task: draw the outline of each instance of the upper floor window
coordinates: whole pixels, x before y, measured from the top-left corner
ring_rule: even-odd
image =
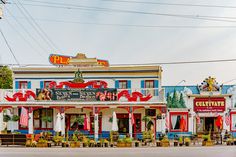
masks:
[[[19,84],[19,89],[28,89],[28,81],[20,81]]]
[[[154,80],[145,80],[145,88],[154,88]]]
[[[128,87],[128,85],[127,80],[119,80],[119,89],[127,89]]]
[[[48,88],[50,83],[52,82],[50,81],[44,81],[44,88]]]

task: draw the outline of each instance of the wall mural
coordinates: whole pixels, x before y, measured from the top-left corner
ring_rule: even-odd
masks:
[[[11,102],[14,101],[26,101],[30,99],[36,100],[34,99],[36,99],[36,95],[33,91],[27,90],[25,92],[21,91],[14,93],[12,97],[11,97],[7,95],[4,97],[6,100]]]
[[[124,91],[119,92],[117,98],[118,96],[118,100],[120,100],[121,97],[125,97],[129,102],[134,101],[148,101],[152,98],[151,94],[150,94],[146,96],[145,97],[142,93],[138,92],[133,92],[130,94],[131,93],[127,90],[122,90]]]
[[[182,92],[179,94],[175,89],[173,93],[167,93],[167,107],[170,108],[187,108],[185,102],[183,94],[183,92]]]

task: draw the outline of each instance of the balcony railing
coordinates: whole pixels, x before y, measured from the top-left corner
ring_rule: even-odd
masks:
[[[117,89],[117,99],[119,94],[120,94],[120,98],[115,101],[121,102],[134,101],[134,100],[139,101],[143,101],[160,102],[164,102],[165,100],[165,93],[164,89],[150,88],[146,88],[140,89]],[[34,98],[37,98],[36,92],[35,90],[27,89],[0,89],[0,102],[17,101],[39,101]],[[48,101],[58,101],[56,100],[45,100]],[[123,92],[122,94],[120,93]]]

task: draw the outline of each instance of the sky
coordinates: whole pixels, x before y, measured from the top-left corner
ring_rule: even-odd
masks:
[[[236,1],[230,0],[112,0],[8,0],[9,3],[3,6],[3,17],[0,21],[0,27],[19,63],[22,64],[49,64],[48,58],[51,53],[74,56],[79,52],[84,53],[89,57],[94,57],[109,60],[110,64],[138,64],[189,61],[207,60],[230,59],[236,58]],[[163,71],[162,85],[193,85],[200,84],[207,76],[214,76],[219,83],[232,84],[236,84],[236,62],[222,62],[220,63],[188,64],[162,65]],[[2,36],[0,34],[0,64],[17,64],[13,56],[9,50]]]

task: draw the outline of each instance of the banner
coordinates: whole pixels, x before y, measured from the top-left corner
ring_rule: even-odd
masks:
[[[46,89],[37,89],[36,92],[38,100],[54,100],[63,101],[67,100],[72,101],[116,101],[117,99],[117,89],[111,88],[107,88],[105,89],[101,88],[97,89],[93,89],[86,88],[84,89],[50,89],[52,90]]]

